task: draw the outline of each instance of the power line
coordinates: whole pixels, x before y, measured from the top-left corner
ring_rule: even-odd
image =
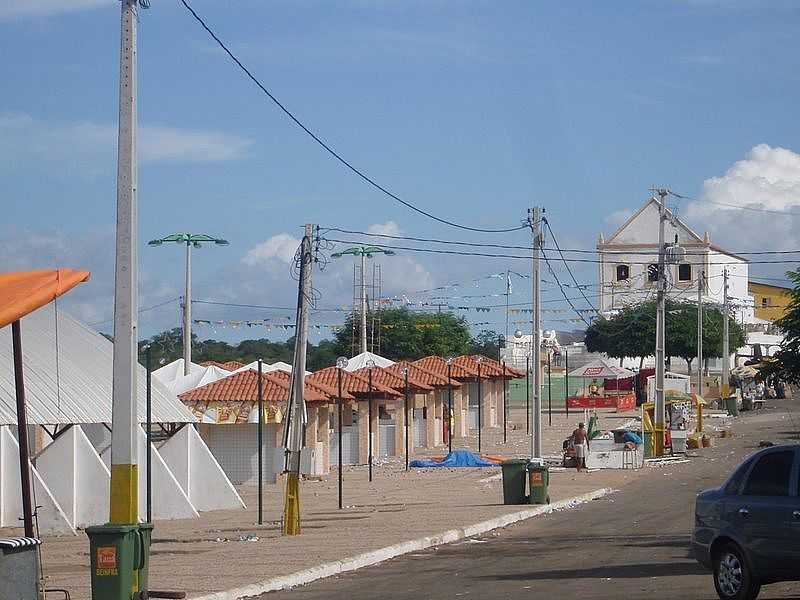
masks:
[[[449,226],[470,231],[488,233],[505,233],[524,229],[528,225],[497,229],[489,229],[466,226],[434,215],[404,200],[378,183],[364,172],[348,161],[308,127],[268,90],[260,81],[233,53],[197,13],[186,0],[180,1],[193,17],[255,85],[288,117],[320,146],[344,166],[371,186],[410,209],[429,218]]]
[[[547,219],[544,219],[545,226],[550,233],[551,237],[572,280],[578,288],[581,294],[592,309],[596,312],[598,312],[594,305],[591,302],[586,295],[582,287],[578,283],[572,270],[564,255],[552,230]]]
[[[159,308],[176,301],[180,298],[176,297],[151,306],[144,308],[138,310],[138,314],[140,314]],[[113,322],[114,318],[109,319],[87,324],[88,326],[93,327],[107,323]]]
[[[671,195],[679,199],[701,202],[723,206],[730,208],[741,210],[774,214],[796,216],[800,216],[799,212],[786,211],[748,206],[737,205],[693,197],[682,195],[674,192],[670,192]]]
[[[568,297],[558,277],[552,267],[544,249],[540,247],[540,251],[549,271],[555,280],[564,298],[573,310],[588,327],[590,324],[572,302]]]

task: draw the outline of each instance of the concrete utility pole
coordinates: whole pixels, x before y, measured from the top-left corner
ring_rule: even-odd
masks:
[[[177,233],[159,239],[155,239],[148,242],[148,246],[159,246],[169,242],[177,243],[186,245],[185,275],[185,291],[182,305],[183,319],[182,333],[183,337],[184,376],[190,374],[191,354],[192,324],[191,307],[192,309],[191,273],[192,247],[200,248],[203,243],[212,243],[216,245],[225,246],[230,243],[226,240],[210,236],[205,234]]]
[[[697,386],[696,390],[697,395],[702,396],[703,370],[703,334],[704,318],[703,295],[705,288],[705,272],[701,271],[698,276],[697,316]]]
[[[289,401],[286,426],[284,433],[284,445],[286,453],[286,468],[287,474],[284,510],[283,535],[298,535],[300,531],[300,508],[299,485],[301,450],[303,445],[303,433],[306,416],[304,397],[304,382],[306,367],[306,351],[308,331],[308,306],[312,291],[311,278],[313,261],[312,248],[313,225],[307,224],[301,246],[301,255],[299,269],[299,287],[296,317],[296,332]]]
[[[665,367],[665,298],[666,294],[665,251],[665,224],[668,218],[665,202],[665,198],[670,191],[661,187],[652,191],[656,192],[660,198],[658,202],[659,213],[658,256],[657,308],[655,355],[656,370],[655,391],[654,456],[660,456],[664,455],[665,427],[665,402],[664,389]]]
[[[723,353],[722,376],[722,385],[721,394],[723,398],[727,398],[730,393],[729,388],[730,366],[729,331],[729,307],[728,284],[728,271],[726,266],[723,272],[724,281],[723,286]]]
[[[533,242],[532,259],[532,310],[533,372],[534,376],[533,389],[533,414],[531,434],[531,458],[541,458],[542,452],[541,395],[541,381],[540,358],[541,345],[540,324],[540,270],[539,257],[542,240],[540,207],[533,207],[529,212],[529,221],[532,233]]]
[[[116,237],[114,328],[112,383],[112,440],[110,498],[110,522],[116,524],[138,524],[138,458],[136,432],[138,426],[137,405],[138,396],[136,370],[138,365],[138,234],[136,129],[137,125],[137,47],[138,0],[121,0],[121,38],[119,104]]]

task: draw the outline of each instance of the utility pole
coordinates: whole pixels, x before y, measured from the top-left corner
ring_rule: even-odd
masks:
[[[182,326],[183,346],[184,375],[190,374],[191,356],[192,322],[191,310],[192,300],[191,282],[192,278],[191,272],[192,262],[192,247],[200,248],[203,243],[212,243],[216,245],[225,246],[229,244],[227,240],[210,236],[205,234],[177,233],[159,239],[155,239],[148,242],[148,246],[159,246],[169,242],[185,244],[186,248],[185,269],[185,290],[182,305],[183,328]]]
[[[703,370],[702,366],[703,362],[703,333],[704,317],[703,294],[705,290],[704,279],[705,281],[705,272],[701,271],[698,276],[697,316],[697,383],[696,394],[702,397]]]
[[[284,509],[283,535],[298,535],[300,531],[300,510],[299,483],[301,450],[303,445],[303,433],[306,416],[304,397],[304,384],[306,365],[306,351],[308,332],[308,306],[312,291],[311,276],[313,262],[312,245],[313,225],[306,224],[302,243],[299,270],[299,287],[296,317],[296,333],[289,402],[286,426],[284,433],[284,444],[286,451],[286,468],[287,474]]]
[[[722,376],[722,385],[721,394],[723,398],[727,398],[730,394],[729,387],[730,365],[729,332],[729,307],[728,284],[728,271],[726,266],[723,272],[724,281],[723,288],[723,353]]]
[[[531,434],[531,458],[538,458],[542,457],[542,444],[541,435],[542,431],[541,414],[541,381],[540,358],[541,345],[540,322],[540,281],[539,258],[542,241],[540,207],[533,207],[529,212],[529,223],[531,228],[533,240],[532,261],[532,305],[533,375],[533,414]]]
[[[360,353],[367,353],[367,297],[365,272],[366,266],[366,255],[362,251],[361,256],[361,275],[360,316]]]
[[[136,140],[137,134],[137,48],[138,0],[121,0],[121,39],[119,105],[117,192],[114,330],[112,384],[112,449],[110,493],[110,522],[114,524],[138,524],[138,458],[136,432],[138,426],[137,403],[138,396],[136,370],[138,365],[137,347],[138,337],[138,218],[137,195],[138,181]]]
[[[664,452],[665,428],[665,401],[664,390],[665,368],[665,298],[666,294],[665,251],[665,224],[668,218],[664,202],[669,190],[662,188],[651,190],[660,196],[658,201],[659,219],[658,253],[657,308],[655,355],[656,368],[655,393],[654,456],[662,456]]]
[[[505,340],[509,340],[509,323],[510,295],[511,291],[510,276],[510,271],[511,270],[507,269],[506,274],[506,300],[505,323]]]

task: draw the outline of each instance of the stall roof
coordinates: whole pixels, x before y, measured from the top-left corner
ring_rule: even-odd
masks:
[[[447,379],[447,375],[448,371],[446,361],[441,357],[433,355],[416,360],[413,364],[417,365],[423,368]],[[466,380],[476,379],[478,375],[477,368],[473,368],[471,364],[460,364],[453,360],[450,372],[452,378],[462,380]],[[482,379],[489,379],[488,374],[482,374]]]
[[[258,374],[251,370],[245,370],[231,375],[225,378],[198,388],[185,392],[178,397],[184,402],[204,401],[209,402],[256,402],[258,398]],[[262,373],[262,393],[264,402],[287,402],[289,395],[289,380],[269,373]],[[329,396],[309,381],[305,387],[305,401],[310,402],[325,402],[329,400]]]
[[[402,374],[398,374],[386,368],[374,367],[372,371],[373,382],[377,382],[402,392],[405,386],[405,380]],[[412,392],[428,392],[433,390],[433,387],[415,378],[413,374],[409,372],[408,382],[409,388]],[[365,368],[352,372],[365,378],[369,377],[370,368]]]
[[[0,303],[0,329],[16,321],[51,302],[79,284],[88,280],[90,276],[89,271],[80,271],[72,269],[58,269],[23,272],[0,273],[0,295],[2,299]]]
[[[618,366],[614,365],[603,359],[596,359],[570,372],[569,377],[601,378],[614,379],[624,379],[636,376],[633,372]]]
[[[61,425],[111,422],[112,392],[112,366],[113,344],[107,338],[58,309],[58,338],[56,342],[55,303],[35,311],[21,320],[28,423],[35,425]],[[10,327],[0,330],[0,425],[16,424],[15,394]],[[196,418],[157,379],[152,380],[152,405],[154,422],[194,422]],[[145,417],[146,373],[143,366],[138,365],[138,414],[141,422]]]
[[[348,360],[348,365],[343,368],[347,371],[353,371],[370,366],[368,363],[371,359],[376,367],[386,367],[392,365],[394,362],[371,352],[363,352]]]
[[[349,372],[343,370],[342,375],[342,383],[343,389],[353,395],[366,396],[369,392],[369,386],[367,376],[359,373]],[[329,367],[315,372],[311,376],[306,377],[306,381],[310,381],[316,383],[320,383],[326,386],[335,388],[338,384],[337,367]],[[400,392],[377,381],[373,380],[373,393],[377,396],[386,396],[397,397],[401,396]]]
[[[384,369],[402,377],[402,369],[409,368],[409,376],[430,386],[447,386],[448,382],[446,375],[440,375],[417,364],[407,361],[399,361]],[[462,386],[460,382],[451,378],[451,386],[456,387]]]

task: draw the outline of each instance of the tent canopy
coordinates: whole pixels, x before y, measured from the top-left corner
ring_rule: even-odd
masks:
[[[80,283],[87,281],[91,274],[87,271],[81,271],[70,269],[59,269],[24,272],[14,272],[0,274],[0,328],[7,326],[69,291]]]
[[[387,367],[395,363],[394,362],[371,352],[363,352],[349,359],[348,363],[344,370],[352,372],[369,366],[368,363],[371,359],[374,363],[374,366],[379,367]]]
[[[634,377],[635,374],[631,371],[614,365],[603,359],[596,359],[581,367],[574,370],[569,373],[569,377],[599,378],[608,379],[624,379]]]

